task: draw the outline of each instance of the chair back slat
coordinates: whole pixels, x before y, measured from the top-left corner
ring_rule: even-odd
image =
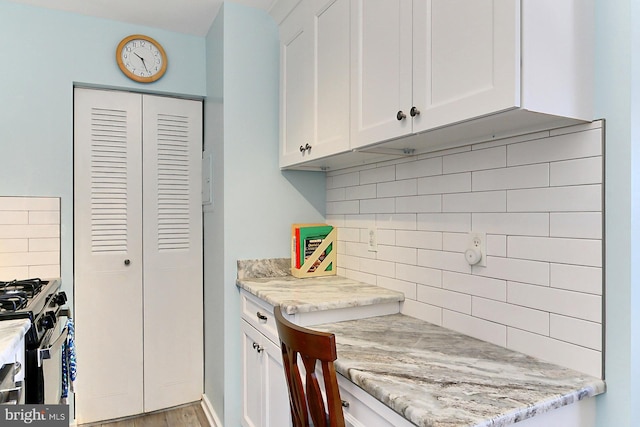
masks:
[[[345,423],[334,364],[337,354],[334,334],[316,331],[295,325],[284,318],[279,306],[274,308],[274,313],[282,350],[283,365],[289,393],[289,398],[293,427],[345,427]],[[322,386],[316,373],[319,368],[322,373]],[[323,397],[323,390],[326,397],[326,403]],[[304,376],[304,386],[302,380]]]

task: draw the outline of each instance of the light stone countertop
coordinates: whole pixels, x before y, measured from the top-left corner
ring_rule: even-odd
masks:
[[[416,425],[422,427],[502,427],[604,392],[606,384],[602,380],[516,352],[401,314],[390,315],[314,326],[312,329],[331,332],[336,335],[338,358],[334,365],[338,372]]]
[[[305,313],[310,312],[404,301],[404,294],[373,285],[369,285],[355,280],[334,275],[302,279],[289,275],[290,267],[290,259],[280,258],[263,260],[244,260],[238,261],[238,278],[236,283],[239,288],[243,289],[274,306],[280,305],[283,312],[288,314]]]
[[[13,357],[21,341],[31,326],[30,320],[26,319],[18,319],[14,320],[4,320],[0,321],[0,367],[6,363],[12,363],[16,360]]]

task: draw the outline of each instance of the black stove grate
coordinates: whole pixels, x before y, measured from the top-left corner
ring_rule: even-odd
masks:
[[[33,298],[41,291],[43,287],[47,282],[42,280],[39,278],[34,278],[30,279],[6,281],[0,281],[0,296],[5,295],[11,295],[20,292],[25,294],[27,298]]]

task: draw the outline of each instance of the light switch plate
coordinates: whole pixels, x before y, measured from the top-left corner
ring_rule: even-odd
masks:
[[[367,233],[368,251],[375,252],[377,252],[377,229],[375,228],[368,228]]]

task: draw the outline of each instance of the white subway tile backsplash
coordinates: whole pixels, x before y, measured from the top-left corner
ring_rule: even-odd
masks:
[[[360,177],[359,172],[351,172],[349,173],[333,175],[327,181],[327,188],[331,189],[332,188],[355,186],[360,184]]]
[[[475,231],[498,234],[532,236],[549,236],[549,213],[473,213],[472,218],[472,229]]]
[[[346,199],[345,194],[345,188],[336,188],[334,189],[327,189],[326,194],[326,202],[342,201]]]
[[[443,194],[463,192],[467,192],[471,191],[471,173],[467,172],[468,173],[462,173],[421,178],[417,179],[417,190],[418,194]]]
[[[514,136],[508,138],[328,173],[327,186],[327,219],[345,229],[338,236],[338,274],[404,292],[403,313],[489,341],[596,375],[601,375],[603,278],[602,273],[603,164],[602,123],[596,123]],[[464,256],[470,230],[487,234],[486,266],[469,266]],[[379,251],[368,252],[368,229],[376,227]]]
[[[598,184],[602,183],[602,176],[603,160],[601,156],[589,158],[563,161],[559,162],[554,162],[550,164],[550,186],[562,186],[588,184]]]
[[[550,236],[555,237],[582,238],[591,239],[602,239],[602,214],[599,212],[575,212],[571,213],[552,213],[550,216]]]
[[[460,293],[433,287],[421,285],[417,285],[417,299],[418,301],[441,307],[445,309],[451,310],[467,314],[471,314],[471,296]]]
[[[538,164],[533,165],[478,171],[472,173],[472,187],[473,191],[479,191],[526,188],[545,187],[549,186],[549,164]]]
[[[0,211],[0,225],[24,224],[29,224],[29,212],[25,211]]]
[[[555,339],[513,328],[508,328],[507,333],[507,347],[514,350],[525,353],[544,360],[580,371],[596,377],[602,377],[602,356],[601,352],[590,349]]]
[[[360,180],[359,184],[366,184],[392,181],[396,180],[395,165],[391,165],[389,166],[379,167],[366,170],[360,172]]]
[[[416,318],[441,326],[442,326],[442,316],[443,308],[420,302],[416,300],[406,299],[401,306],[401,313]]]
[[[591,267],[562,264],[552,264],[550,266],[550,287],[591,294],[602,295],[603,289],[603,273],[602,268]]]
[[[469,244],[469,240],[468,233],[454,233],[446,232],[442,234],[442,247],[443,251],[464,253],[464,251],[468,248]]]
[[[434,287],[442,287],[442,271],[443,270],[404,264],[396,264],[396,278],[404,281],[413,282]]]
[[[360,207],[360,213],[395,213],[395,198],[377,198],[375,199],[367,199],[359,201]]]
[[[33,278],[31,277],[48,278],[56,278],[61,276],[60,271],[60,265],[41,265],[43,266],[36,265],[33,266],[29,266],[27,276],[21,276],[24,277],[28,277]]]
[[[417,299],[417,287],[416,283],[404,281],[392,278],[382,276],[378,276],[377,285],[394,291],[401,292],[405,295],[405,298],[415,300]]]
[[[591,322],[569,317],[551,314],[550,319],[550,336],[557,339],[593,349],[593,350],[602,351],[602,325],[595,322]]]
[[[360,205],[358,200],[354,201],[337,201],[333,202],[329,201],[326,204],[326,213],[329,215],[352,214],[358,214]]]
[[[416,214],[404,214],[400,213],[398,214],[380,214],[376,215],[375,226],[379,229],[406,230],[416,230]]]
[[[418,265],[433,268],[438,268],[447,271],[453,271],[465,273],[471,273],[471,267],[467,262],[463,253],[439,251],[434,250],[418,249]]]
[[[345,200],[355,200],[377,198],[376,188],[376,184],[368,184],[366,185],[347,187],[345,189]]]
[[[506,191],[489,191],[487,192],[460,193],[443,195],[442,210],[444,212],[506,212]]]
[[[473,266],[473,273],[482,276],[534,284],[549,286],[549,263],[526,260],[487,256],[487,267],[477,266]]]
[[[444,271],[443,274],[443,288],[466,294],[487,298],[500,301],[506,301],[506,281],[497,279],[483,277],[481,276]]]
[[[343,241],[357,242],[361,242],[361,230],[356,228],[351,228],[343,227],[339,229],[339,235],[340,233],[339,239]]]
[[[387,182],[377,184],[377,197],[380,198],[388,197],[409,196],[417,195],[417,180],[413,179],[408,179],[406,180]]]
[[[502,235],[487,235],[487,256],[506,257],[506,236]]]
[[[467,232],[471,230],[471,213],[426,213],[417,215],[417,226],[418,230],[438,231],[449,232]]]
[[[416,265],[417,261],[417,249],[413,248],[397,246],[390,246],[378,244],[377,251],[377,259],[382,260],[389,261],[406,264]]]
[[[12,266],[10,267],[0,267],[0,281],[8,281],[16,279],[21,279],[31,277],[29,274],[29,266]]]
[[[602,133],[600,129],[589,130],[589,131],[566,134],[538,140],[509,145],[507,148],[507,165],[512,166],[574,159],[587,157],[602,156]]]
[[[435,212],[442,212],[442,196],[438,195],[424,195],[422,196],[400,197],[396,198],[396,212],[401,213],[412,213]]]
[[[549,335],[550,326],[549,313],[490,299],[472,297],[472,315],[486,320],[543,335]]]
[[[416,178],[442,174],[442,157],[433,158],[408,162],[396,165],[396,179],[401,180],[411,178]]]
[[[0,197],[0,211],[58,211],[60,208],[60,198],[42,197]]]
[[[60,237],[60,229],[59,225],[0,225],[0,239],[23,238],[53,237]]]
[[[445,309],[443,312],[443,319],[442,326],[451,329],[455,330],[475,338],[495,344],[500,346],[505,347],[507,342],[507,327],[503,325],[467,315],[450,311]]]
[[[513,190],[507,190],[507,212],[568,212],[589,211],[596,212],[601,211],[602,205],[602,189],[601,185],[587,185],[583,186],[557,187],[548,188]]]
[[[29,252],[29,239],[24,239],[0,239],[0,253],[23,252]]]
[[[534,237],[510,236],[507,241],[507,257],[514,258],[580,265],[598,267],[602,266],[602,240]]]
[[[398,246],[419,248],[426,249],[434,249],[441,250],[443,247],[443,238],[442,233],[438,232],[418,231],[412,231],[398,230],[396,233],[396,243]]]
[[[60,216],[58,211],[30,211],[29,214],[29,224],[60,224]]]
[[[454,173],[506,167],[506,147],[502,146],[481,150],[474,150],[469,152],[444,156],[443,159],[443,173],[447,174]]]
[[[392,262],[375,259],[362,258],[360,262],[360,267],[361,271],[379,276],[383,276],[392,278],[395,277],[395,264]]]
[[[596,322],[602,322],[602,300],[600,296],[564,290],[548,287],[512,282],[508,282],[507,287],[507,301],[510,303],[544,311]]]

